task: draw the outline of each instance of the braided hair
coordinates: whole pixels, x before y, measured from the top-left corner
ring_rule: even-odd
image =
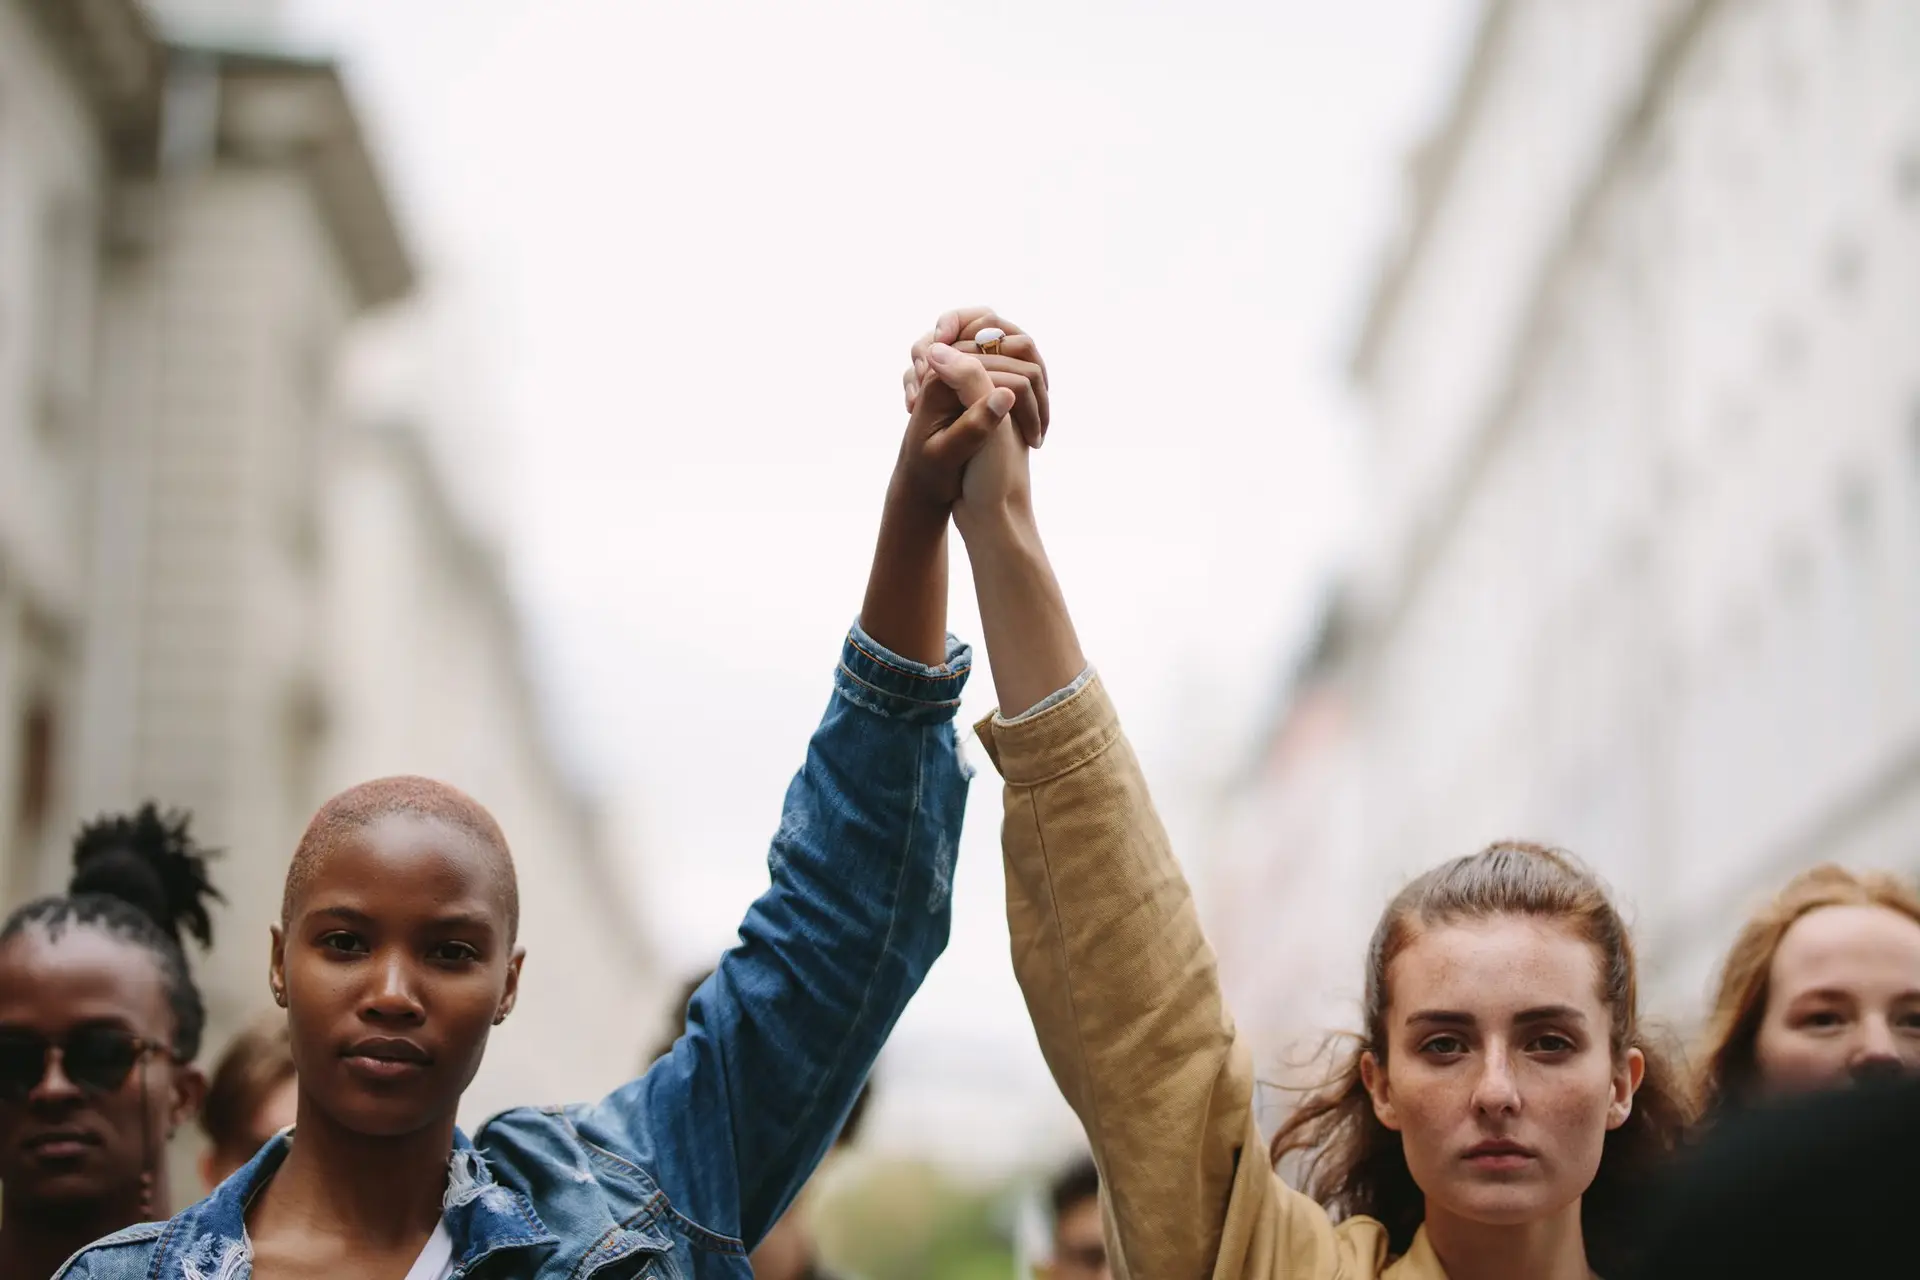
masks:
[[[178,811],[161,812],[150,800],[132,814],[104,815],[83,827],[73,843],[74,870],[66,895],[41,898],[19,908],[0,925],[0,944],[33,925],[56,939],[68,926],[93,928],[147,950],[160,968],[174,1020],[172,1052],[179,1061],[188,1062],[198,1055],[207,1019],[203,1000],[188,968],[182,935],[189,934],[205,949],[213,942],[209,900],[224,900],[208,879],[207,861],[217,853],[199,847],[188,831],[189,815]]]

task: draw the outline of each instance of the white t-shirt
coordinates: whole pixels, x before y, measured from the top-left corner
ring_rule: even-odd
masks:
[[[405,1280],[448,1280],[453,1270],[453,1244],[443,1221],[437,1223],[427,1242],[406,1275]],[[252,1247],[250,1236],[247,1240],[247,1252],[251,1257]]]
[[[405,1280],[447,1280],[453,1272],[453,1244],[443,1221],[436,1225],[428,1240],[407,1274]]]

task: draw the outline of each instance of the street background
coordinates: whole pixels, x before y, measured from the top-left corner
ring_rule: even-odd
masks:
[[[527,897],[527,993],[468,1098],[472,1112],[592,1095],[640,1068],[683,978],[713,962],[766,878],[764,850],[859,599],[902,418],[898,377],[909,343],[949,306],[988,302],[1038,336],[1053,374],[1054,427],[1034,466],[1039,516],[1089,652],[1116,695],[1198,894],[1236,1013],[1276,1082],[1322,1030],[1349,1025],[1372,916],[1407,874],[1504,835],[1551,840],[1593,860],[1633,908],[1657,1010],[1685,1033],[1738,913],[1797,868],[1824,858],[1920,870],[1920,75],[1920,9],[1899,0],[1353,0],[1349,3],[610,4],[579,0],[7,0],[0,4],[0,829],[7,903],[59,887],[78,820],[150,796],[194,810],[230,899],[204,973],[216,1043],[266,999],[262,962],[287,854],[312,807],[338,787],[386,771],[442,775],[493,806],[515,845]],[[832,1256],[876,1278],[1007,1276],[1034,1230],[1029,1191],[1079,1140],[1040,1060],[1006,957],[995,779],[979,751],[950,947],[885,1053],[860,1145],[828,1171],[820,1228]],[[956,541],[952,630],[979,641],[964,555]],[[984,665],[961,718],[992,710]]]

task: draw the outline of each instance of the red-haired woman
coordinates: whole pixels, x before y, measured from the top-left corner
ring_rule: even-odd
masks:
[[[1700,1092],[1709,1116],[1770,1097],[1843,1086],[1856,1080],[1920,1072],[1920,892],[1892,875],[1823,865],[1798,875],[1751,917],[1738,936],[1724,965],[1701,1059]]]

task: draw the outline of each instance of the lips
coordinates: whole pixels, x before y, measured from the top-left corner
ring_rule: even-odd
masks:
[[[27,1135],[22,1144],[31,1156],[42,1161],[66,1161],[79,1159],[101,1144],[97,1135],[76,1128],[62,1128],[41,1131]]]
[[[1488,1140],[1469,1148],[1462,1157],[1469,1163],[1480,1168],[1492,1170],[1518,1169],[1532,1162],[1537,1154],[1530,1148],[1510,1140]]]
[[[425,1065],[431,1062],[431,1056],[423,1047],[412,1041],[402,1038],[376,1037],[361,1040],[348,1048],[343,1056],[366,1058],[379,1061],[387,1061]]]
[[[405,1038],[374,1037],[361,1040],[347,1048],[342,1055],[346,1066],[355,1073],[371,1080],[397,1080],[423,1072],[432,1063],[432,1057],[424,1047]]]

